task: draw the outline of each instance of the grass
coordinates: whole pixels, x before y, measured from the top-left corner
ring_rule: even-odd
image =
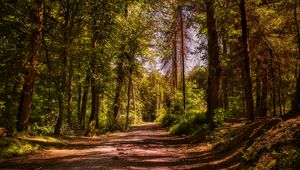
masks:
[[[39,151],[49,146],[59,146],[67,144],[67,140],[65,140],[58,138],[47,136],[34,136],[20,135],[22,136],[14,137],[9,137],[1,138],[0,141],[0,158],[9,158],[26,155],[32,153]]]

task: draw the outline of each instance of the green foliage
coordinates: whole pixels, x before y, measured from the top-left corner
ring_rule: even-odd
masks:
[[[0,141],[0,157],[4,157],[9,158],[11,157],[24,155],[32,152],[38,149],[39,146],[38,145],[34,145],[24,140],[21,140],[13,138],[1,138]]]
[[[208,128],[207,124],[206,126],[205,113],[201,112],[203,113],[196,113],[198,114],[192,113],[194,114],[186,113],[190,116],[182,116],[181,118],[177,119],[175,124],[174,125],[170,127],[170,132],[173,134],[190,134],[196,132],[200,132],[208,129]]]
[[[219,126],[222,126],[225,121],[225,117],[226,118],[232,117],[232,115],[230,111],[226,111],[226,110],[222,108],[217,108],[219,109],[215,110],[215,114],[213,118],[213,120],[215,123],[216,124]]]

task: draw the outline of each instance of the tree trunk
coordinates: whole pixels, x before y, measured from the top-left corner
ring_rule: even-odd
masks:
[[[67,97],[67,101],[68,99],[67,104],[68,104],[67,109],[67,120],[69,125],[72,126],[72,76],[73,72],[72,74],[73,70],[72,61],[70,61],[69,72],[68,78]]]
[[[181,6],[179,10],[180,12],[180,22],[181,44],[181,62],[182,72],[181,76],[182,84],[183,102],[183,110],[185,114],[186,111],[186,91],[185,74],[185,54],[184,39],[185,41],[184,33],[183,16],[182,8]]]
[[[85,122],[87,103],[88,94],[90,83],[90,78],[89,74],[87,74],[85,83],[83,95],[82,100],[81,108],[81,112],[80,121],[79,119],[81,129],[83,129],[84,131],[85,127]]]
[[[257,60],[256,75],[256,105],[255,112],[256,116],[260,115],[261,109],[261,104],[262,88],[262,82],[261,77],[262,75],[261,71],[262,73],[261,66],[262,66],[261,59],[258,58]]]
[[[281,79],[282,79],[281,76],[281,64],[279,61],[278,66],[278,72],[279,80],[278,85],[279,83],[278,88],[278,95],[279,109],[280,116],[282,116],[282,97],[281,93],[282,95],[281,90],[282,92]]]
[[[31,49],[30,56],[26,70],[25,75],[25,82],[24,82],[21,94],[19,106],[18,110],[17,123],[17,130],[20,131],[25,131],[28,129],[29,123],[29,112],[32,101],[33,90],[36,74],[36,69],[38,53],[41,44],[42,32],[43,10],[43,0],[35,0],[35,8],[33,12],[33,16],[31,24],[32,37],[31,42]]]
[[[262,82],[261,90],[262,88],[261,95],[259,110],[260,108],[259,113],[259,114],[262,118],[263,117],[267,116],[267,106],[268,102],[267,104],[268,90],[268,66],[267,61],[265,58],[263,61],[264,65],[263,63],[264,66],[262,70],[264,70],[264,71],[261,76],[263,77],[260,79],[264,80]]]
[[[81,107],[82,93],[82,83],[79,78],[78,90],[78,94],[77,107],[77,111],[78,121],[80,121],[81,115],[80,117],[81,113],[80,115],[81,111]]]
[[[215,12],[215,8],[214,6],[215,0],[205,0],[206,8],[207,8],[206,13],[207,18],[208,40],[208,57],[209,55],[208,62],[209,67],[208,84],[208,90],[207,95],[208,93],[207,102],[207,110],[206,117],[209,124],[210,129],[214,129],[215,125],[213,119],[215,109],[217,109],[218,105],[219,88],[220,84],[221,70],[219,58],[219,53],[218,38],[216,26]]]
[[[252,121],[256,120],[255,119],[254,111],[253,100],[252,85],[252,81],[250,75],[249,53],[248,38],[247,18],[246,8],[245,4],[245,0],[240,0],[241,21],[242,31],[242,42],[243,50],[242,57],[243,55],[242,64],[242,74],[244,85],[244,89],[246,104],[246,112],[248,116],[248,118]]]
[[[99,96],[98,89],[96,83],[96,81],[93,77],[91,80],[91,91],[92,95],[91,112],[88,127],[87,131],[85,135],[86,136],[92,136],[96,133],[95,132],[96,121],[99,109]]]
[[[271,48],[270,47],[269,52],[271,58],[270,63],[271,67],[270,65],[271,70],[269,71],[271,71],[272,85],[272,96],[273,112],[273,116],[276,116],[276,93],[275,80],[276,82],[275,77],[275,73],[274,73],[275,71],[273,62],[274,62],[273,52]]]
[[[62,93],[59,93],[57,97],[58,97],[58,103],[59,113],[55,127],[55,129],[54,134],[56,135],[60,135],[61,133],[61,127],[63,122],[64,116],[64,110],[63,101],[63,97]]]
[[[134,124],[137,124],[137,119],[136,104],[135,97],[134,84],[132,84],[132,98],[133,102],[134,116]]]
[[[222,95],[223,101],[222,99],[223,104],[222,105],[225,110],[228,110],[229,102],[228,98],[229,94],[228,81],[228,72],[226,76],[223,71],[222,82]],[[228,54],[227,41],[223,38],[222,42],[223,44],[223,57],[225,57],[226,58]]]
[[[85,136],[93,136],[95,132],[96,122],[98,118],[97,117],[99,109],[99,91],[97,86],[97,82],[95,78],[92,75],[91,82],[91,91],[92,95],[91,108],[91,112],[89,121],[88,126],[87,132],[86,132]],[[96,34],[94,33],[92,41],[92,48],[96,50],[97,44]],[[92,57],[90,62],[90,66],[93,72],[95,71],[95,59],[96,58]],[[94,21],[94,27],[96,23]]]
[[[117,75],[118,73],[117,82],[117,86],[116,90],[115,97],[113,105],[114,109],[113,120],[111,126],[111,130],[113,130],[117,128],[117,118],[120,113],[121,103],[121,91],[123,87],[124,83],[124,64],[122,59],[118,59],[120,60],[118,64],[118,68]]]
[[[131,92],[132,78],[131,79],[132,73],[130,72],[128,83],[127,99],[127,110],[126,119],[125,130],[129,129],[128,128],[129,120],[130,104],[130,98],[131,100],[130,96]]]
[[[176,90],[178,86],[177,84],[178,82],[177,75],[178,77],[178,72],[177,67],[178,69],[177,53],[177,35],[176,18],[176,11],[174,15],[173,32],[174,30],[173,35],[174,33],[173,38],[173,54],[172,63],[173,79],[174,97],[175,95],[174,100],[176,97]]]
[[[300,70],[300,33],[298,21],[297,14],[297,7],[300,5],[297,2],[297,0],[295,0],[294,10],[295,22],[297,35],[298,51],[297,61],[296,65],[297,71],[296,88],[296,92],[293,100],[292,105],[291,113],[296,113],[296,115],[299,115],[300,113],[300,72],[299,74]]]

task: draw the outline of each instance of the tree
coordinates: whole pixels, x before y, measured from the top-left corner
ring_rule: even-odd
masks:
[[[249,58],[248,35],[247,20],[247,16],[246,9],[245,0],[241,0],[240,3],[241,20],[242,32],[242,74],[244,86],[244,91],[246,103],[246,112],[250,120],[252,121],[255,119],[254,112],[253,98],[252,89],[252,81],[250,75]]]
[[[300,72],[299,74],[300,66],[300,31],[298,22],[297,11],[297,7],[299,7],[299,1],[297,4],[297,0],[295,0],[294,7],[295,24],[296,28],[297,40],[298,49],[298,53],[296,61],[297,76],[296,83],[296,90],[294,98],[292,103],[292,107],[291,112],[293,112],[297,113],[298,116],[300,112]]]
[[[42,36],[42,32],[43,10],[43,0],[35,0],[35,6],[33,12],[31,26],[32,33],[31,44],[31,49],[30,56],[27,66],[26,64],[26,69],[23,88],[21,94],[20,102],[18,111],[17,130],[20,131],[25,131],[28,129],[29,123],[29,116],[30,106],[32,102],[33,89],[35,81],[36,73],[37,60],[39,49],[41,44]]]
[[[183,10],[181,6],[179,6],[179,9],[178,9],[180,17],[180,35],[181,41],[180,50],[181,66],[182,70],[181,71],[182,90],[183,96],[183,109],[185,113],[186,111],[186,90],[185,73],[185,42],[184,27],[183,14]]]
[[[215,1],[213,0],[205,0],[207,21],[208,37],[208,66],[209,68],[207,98],[207,110],[206,117],[207,121],[209,124],[210,129],[214,129],[215,127],[213,119],[215,110],[217,109],[218,105],[219,90],[221,75],[221,70],[219,58],[219,51],[218,38],[216,25],[215,12]]]

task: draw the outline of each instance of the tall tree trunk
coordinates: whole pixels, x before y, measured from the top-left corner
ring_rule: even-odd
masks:
[[[64,93],[59,93],[57,97],[58,97],[58,104],[59,112],[57,120],[55,127],[55,129],[54,134],[56,135],[60,135],[61,133],[61,127],[63,122],[64,116],[63,96],[62,94]]]
[[[28,129],[29,123],[29,112],[32,101],[33,90],[36,74],[36,69],[38,53],[41,44],[42,36],[42,32],[43,10],[43,0],[35,0],[35,8],[33,12],[33,16],[31,24],[32,37],[31,42],[31,49],[30,56],[26,70],[25,75],[25,82],[24,82],[21,94],[19,106],[18,110],[17,123],[17,130],[20,131],[25,131]]]
[[[86,132],[85,136],[93,136],[95,133],[96,121],[99,109],[99,94],[97,86],[96,81],[93,77],[91,80],[91,87],[92,99],[91,108],[91,112],[89,120],[87,132]]]
[[[67,86],[67,101],[68,99],[67,104],[68,104],[67,111],[67,120],[69,125],[71,126],[72,124],[72,82],[73,66],[72,67],[73,62],[71,60],[69,63],[69,70]]]
[[[173,45],[172,43],[173,48],[173,52],[172,52],[173,54],[172,63],[173,81],[173,88],[175,97],[176,99],[176,90],[178,86],[177,84],[178,82],[177,75],[178,77],[178,69],[177,52],[177,30],[176,15],[176,11],[174,15],[173,32],[174,30],[173,35]]]
[[[134,124],[137,124],[137,119],[136,104],[135,97],[134,84],[132,84],[132,98],[133,102],[134,116]]]
[[[296,88],[296,92],[293,100],[292,105],[291,113],[296,113],[296,115],[299,115],[300,113],[300,72],[299,74],[300,70],[300,31],[298,21],[297,13],[297,9],[299,5],[297,2],[297,0],[295,0],[294,10],[295,22],[297,35],[298,51],[297,61],[296,65],[297,71]]]
[[[229,101],[228,98],[229,94],[228,81],[228,72],[226,76],[223,71],[222,82],[222,93],[223,103],[222,105],[225,110],[228,110]],[[228,52],[227,42],[223,37],[222,41],[223,45],[223,57],[227,58]],[[228,71],[228,68],[227,69]]]
[[[182,8],[181,6],[179,10],[180,12],[180,25],[181,41],[181,62],[182,72],[181,76],[182,84],[183,102],[183,109],[185,113],[186,111],[186,91],[185,74],[185,51],[184,42],[185,38],[184,31],[183,14]]]
[[[82,83],[79,77],[78,91],[78,95],[77,106],[77,111],[78,121],[80,121],[80,120],[81,115],[80,117],[81,113],[80,115],[81,111],[81,107],[82,93]]]
[[[268,102],[267,104],[268,90],[268,65],[267,60],[265,57],[263,60],[263,65],[262,70],[264,70],[261,75],[263,77],[260,79],[264,80],[262,82],[261,90],[262,88],[261,95],[260,103],[259,110],[260,108],[259,112],[259,116],[263,117],[267,116],[267,106]]]
[[[261,68],[262,66],[261,59],[258,58],[257,60],[256,75],[256,105],[255,112],[256,116],[260,115],[261,109],[261,104],[262,88],[262,82],[261,78],[262,74],[261,72],[262,72]],[[266,90],[265,88],[264,90]]]
[[[269,68],[271,68],[270,73],[271,71],[272,85],[272,96],[273,112],[273,116],[276,116],[276,90],[275,83],[276,81],[275,76],[275,72],[274,74],[275,70],[274,67],[275,67],[273,63],[274,62],[274,58],[272,49],[270,47],[269,52],[271,58],[270,63],[271,67]]]
[[[85,125],[86,113],[87,103],[88,93],[90,85],[90,76],[88,72],[86,78],[85,82],[83,95],[82,97],[81,112],[80,121],[79,119],[81,129],[85,129]]]
[[[281,61],[279,64],[279,69],[278,67],[279,71],[279,75],[280,79],[279,84],[280,100],[280,107],[283,109],[282,112],[283,110],[282,114],[285,114],[285,100],[283,87],[282,80],[282,76]]]
[[[242,58],[243,56],[242,63],[242,75],[244,83],[244,89],[246,104],[246,112],[250,120],[253,121],[255,120],[254,109],[253,100],[252,85],[252,81],[250,75],[249,53],[248,38],[247,18],[247,17],[245,1],[246,0],[240,0],[241,21],[242,31],[242,41],[243,49]]]
[[[207,8],[206,13],[207,18],[208,40],[208,52],[209,60],[208,58],[209,70],[208,81],[208,85],[207,110],[206,117],[209,124],[210,129],[214,129],[215,125],[213,119],[215,108],[216,110],[218,106],[219,86],[220,86],[221,70],[219,57],[219,53],[218,38],[216,26],[215,11],[215,0],[205,0],[206,8]]]
[[[91,82],[91,91],[92,95],[91,108],[91,112],[89,121],[88,126],[87,132],[86,132],[85,136],[93,136],[95,132],[96,122],[97,117],[99,109],[99,91],[97,85],[96,79],[92,75]],[[97,45],[96,35],[95,32],[92,41],[92,48],[95,49],[96,49]],[[93,56],[91,59],[90,66],[93,72],[95,71],[95,59]],[[95,25],[97,23],[94,23],[94,27]]]
[[[117,86],[115,94],[115,97],[113,105],[114,108],[112,124],[111,125],[111,129],[113,130],[117,128],[117,118],[120,113],[121,107],[121,91],[123,87],[124,83],[124,64],[122,59],[118,59],[120,60],[118,64],[117,77]]]
[[[130,98],[131,90],[132,80],[131,75],[132,77],[132,72],[130,72],[128,83],[127,99],[127,108],[126,119],[125,130],[129,129],[128,128],[129,120],[130,104],[130,102],[131,96]]]
[[[282,79],[281,76],[281,64],[279,61],[278,66],[278,74],[279,78],[278,87],[278,95],[279,109],[280,116],[282,116],[282,96],[281,93],[282,95],[281,90],[282,92],[281,79]]]
[[[121,90],[123,89],[125,77],[125,70],[124,72],[125,67],[125,63],[124,58],[126,58],[125,54],[123,53],[124,54],[120,54],[118,58],[117,71],[117,84],[114,101],[113,104],[113,116],[112,121],[110,127],[111,130],[113,130],[117,128],[117,119],[120,113],[121,109]],[[125,3],[125,13],[124,15],[127,19],[128,15],[128,1],[126,0]],[[120,51],[125,51],[126,46],[122,46]]]

